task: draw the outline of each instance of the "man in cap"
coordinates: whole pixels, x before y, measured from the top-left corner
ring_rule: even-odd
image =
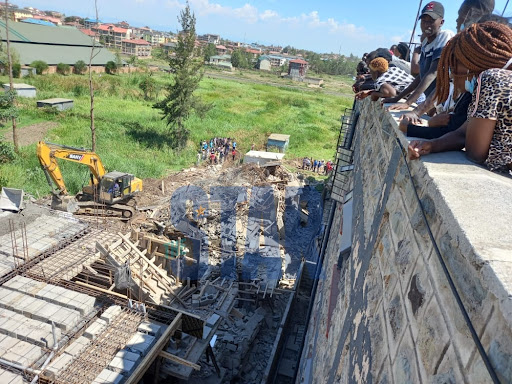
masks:
[[[444,23],[444,8],[442,4],[435,1],[431,1],[423,8],[419,18],[421,22],[420,24],[424,39],[421,44],[420,67],[420,75],[403,91],[394,98],[385,99],[383,102],[394,103],[407,96],[406,102],[394,104],[389,107],[390,110],[401,110],[409,108],[411,104],[417,100],[421,94],[430,95],[435,89],[438,62],[443,48],[446,44],[454,35],[453,31],[446,30],[441,32],[441,28]]]

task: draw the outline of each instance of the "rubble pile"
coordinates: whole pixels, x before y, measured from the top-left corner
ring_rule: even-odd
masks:
[[[173,377],[187,382],[209,384],[230,382],[259,383],[268,371],[275,345],[282,332],[296,288],[294,284],[302,262],[308,258],[320,228],[322,212],[321,193],[304,178],[278,165],[261,167],[253,163],[237,166],[217,165],[187,169],[160,180],[144,180],[144,191],[136,196],[137,214],[128,222],[110,218],[80,216],[79,224],[87,224],[88,230],[79,236],[94,257],[88,264],[77,247],[73,274],[69,274],[57,250],[40,265],[52,264],[60,277],[68,276],[73,284],[119,298],[124,295],[162,313],[162,309],[181,313],[187,318],[172,335],[162,351],[164,358],[158,373],[163,380]],[[27,208],[17,216],[21,223],[35,221],[40,212],[36,206]],[[12,224],[3,222],[0,231],[10,248]],[[63,215],[69,220],[71,215],[50,212],[57,218]]]

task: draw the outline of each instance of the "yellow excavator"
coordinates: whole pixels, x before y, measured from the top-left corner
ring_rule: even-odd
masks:
[[[131,174],[115,171],[107,173],[99,156],[95,153],[82,148],[78,148],[40,141],[37,145],[37,156],[53,193],[52,208],[78,214],[101,215],[117,217],[128,219],[134,215],[135,209],[129,205],[134,195],[142,190],[142,180]],[[56,159],[61,159],[88,166],[90,171],[90,184],[86,186],[75,196],[69,195]],[[54,189],[53,182],[58,189]]]

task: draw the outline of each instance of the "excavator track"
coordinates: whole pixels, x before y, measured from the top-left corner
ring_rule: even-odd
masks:
[[[90,201],[79,201],[78,204],[78,211],[74,214],[83,215],[99,216],[110,217],[115,217],[119,218],[123,220],[128,220],[134,215],[136,211],[134,207],[123,204],[119,204],[107,205]]]

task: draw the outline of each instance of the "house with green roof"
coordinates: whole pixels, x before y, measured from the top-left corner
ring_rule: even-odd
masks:
[[[73,66],[77,61],[81,60],[88,64],[91,54],[91,50],[94,46],[95,50],[92,62],[93,70],[100,72],[104,71],[104,67],[108,61],[115,61],[115,55],[78,29],[55,26],[48,26],[18,22],[10,22],[9,27],[10,46],[17,54],[21,65],[30,65],[33,61],[40,60],[46,62],[49,66],[49,72],[55,71],[56,64],[63,63]],[[4,21],[0,21],[0,35],[2,40],[2,44],[6,44],[6,26]]]

